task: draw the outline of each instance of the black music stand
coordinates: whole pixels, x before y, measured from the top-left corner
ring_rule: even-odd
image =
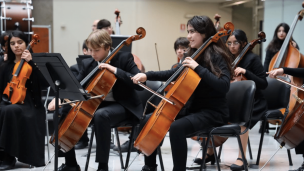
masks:
[[[55,114],[59,116],[54,118],[55,136],[55,159],[54,170],[57,171],[58,169],[58,123],[61,117],[58,111],[59,108],[58,101],[59,98],[65,98],[69,99],[85,101],[89,99],[91,95],[87,94],[73,74],[68,66],[65,61],[59,53],[32,53],[33,60],[40,70],[42,74],[45,78],[54,91],[56,95],[55,106]]]

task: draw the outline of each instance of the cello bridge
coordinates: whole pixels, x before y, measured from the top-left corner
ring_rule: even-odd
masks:
[[[303,104],[303,100],[296,95],[294,93],[293,96],[297,101],[297,102],[301,104],[302,102]]]

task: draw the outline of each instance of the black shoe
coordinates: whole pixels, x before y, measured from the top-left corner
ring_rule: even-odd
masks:
[[[111,140],[110,145],[110,149],[113,149],[115,146],[113,142]]]
[[[245,170],[244,165],[244,164],[240,166],[235,164],[232,164],[230,167],[230,169],[234,171],[238,171]],[[237,160],[239,160],[244,161],[240,158],[237,158]]]
[[[107,171],[109,170],[99,169],[96,171]]]
[[[2,162],[0,166],[0,170],[6,170],[13,169],[15,166],[16,162],[16,158],[14,156],[13,160],[9,161],[2,161]]]
[[[75,166],[69,166],[65,164],[62,164],[58,169],[58,171],[81,171],[81,170],[79,165]]]
[[[207,163],[211,162],[211,165],[214,165],[215,163],[215,157],[213,153],[212,155],[206,154],[208,156],[205,160],[205,163]],[[194,163],[195,163],[199,165],[201,165],[202,161],[202,159],[200,158],[196,158],[194,159]]]
[[[88,146],[88,142],[86,141],[80,141],[75,145],[75,149],[83,149],[87,147]]]
[[[123,153],[124,152],[128,152],[129,142],[131,141],[127,141],[121,145],[121,152]],[[137,150],[132,144],[131,147],[131,152],[136,152]],[[115,151],[119,151],[118,146],[116,146],[112,149]]]
[[[141,171],[157,171],[157,165],[154,167],[150,167],[147,165],[145,165],[143,166]]]

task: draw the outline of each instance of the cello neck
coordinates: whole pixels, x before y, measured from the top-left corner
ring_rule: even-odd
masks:
[[[126,40],[123,41],[108,55],[105,59],[100,62],[102,63],[109,63],[111,60],[123,46]],[[82,85],[82,86],[88,82],[95,73],[99,70],[98,65],[79,83]]]
[[[252,44],[248,43],[247,44],[241,52],[233,62],[232,64],[232,68],[235,69],[244,56],[250,48],[250,45]]]

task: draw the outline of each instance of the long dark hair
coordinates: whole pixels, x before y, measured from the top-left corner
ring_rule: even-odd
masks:
[[[217,43],[211,43],[204,51],[197,60],[197,62],[201,64],[203,63],[205,65],[204,67],[208,68],[212,73],[218,77],[220,77],[222,73],[222,72],[218,65],[212,62],[212,56],[215,54],[223,57],[225,60],[230,71],[231,77],[233,76],[232,67],[231,68],[232,59],[231,54],[227,51],[229,51],[220,38]],[[198,32],[201,34],[205,34],[205,37],[203,41],[204,42],[217,33],[212,21],[209,17],[205,16],[195,16],[189,20],[186,26],[190,25]],[[192,48],[191,47],[189,54],[191,56],[198,49]]]
[[[270,52],[275,53],[279,51],[285,39],[283,40],[279,39],[277,35],[277,33],[280,27],[283,27],[284,28],[284,32],[286,32],[286,37],[290,29],[289,25],[285,23],[280,23],[276,28],[274,33],[272,41],[270,42],[266,49],[267,50],[272,51]],[[291,36],[291,40],[294,41],[292,37]]]
[[[14,62],[15,58],[16,59],[15,55],[12,50],[10,46],[10,41],[12,37],[17,37],[21,39],[25,42],[26,46],[29,44],[27,36],[22,32],[20,31],[13,31],[9,34],[8,43],[8,48],[7,61],[10,62]]]
[[[236,29],[232,32],[231,36],[234,35],[238,43],[240,43],[241,47],[240,45],[239,53],[242,51],[248,42],[248,40],[246,34],[243,30],[237,29]],[[234,58],[236,57],[235,55]]]

